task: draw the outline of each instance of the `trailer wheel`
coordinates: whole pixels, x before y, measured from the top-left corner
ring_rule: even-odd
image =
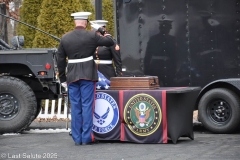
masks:
[[[17,78],[8,76],[0,76],[0,132],[1,134],[6,133],[18,133],[27,128],[31,123],[34,119],[36,114],[37,108],[37,104],[35,95],[31,88],[23,81]]]
[[[198,109],[199,111],[199,117],[204,127],[205,127],[209,130],[214,133],[230,133],[234,132],[237,128],[240,122],[240,104],[239,97],[233,92],[227,89],[221,88],[216,88],[218,89],[213,89],[205,93],[202,97],[199,103]]]

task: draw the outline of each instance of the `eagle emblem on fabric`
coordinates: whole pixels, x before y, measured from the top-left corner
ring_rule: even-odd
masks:
[[[149,124],[148,120],[147,122],[148,119],[151,121],[151,118],[149,119],[150,112],[151,111],[149,107],[148,106],[147,108],[145,103],[140,103],[139,106],[134,108],[135,114],[138,119],[139,120],[135,123],[139,124],[140,127],[144,127],[144,126]]]
[[[126,123],[129,129],[135,134],[141,136],[147,136],[153,134],[159,127],[161,123],[162,117],[161,109],[157,101],[150,95],[142,93],[143,94],[138,94],[130,98],[128,102],[126,104],[124,110],[124,120]]]

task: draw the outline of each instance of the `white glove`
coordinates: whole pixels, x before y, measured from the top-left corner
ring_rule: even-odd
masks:
[[[67,84],[68,83],[65,82],[61,83],[62,87],[67,88]]]
[[[104,36],[111,36],[111,34],[104,34]]]
[[[91,26],[93,29],[98,30],[101,26],[97,24],[93,24],[92,22]]]

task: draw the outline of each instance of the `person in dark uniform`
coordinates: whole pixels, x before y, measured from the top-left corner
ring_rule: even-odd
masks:
[[[235,62],[236,57],[234,56],[236,52],[236,48],[234,41],[233,35],[221,22],[219,18],[214,11],[199,11],[199,16],[201,17],[201,21],[199,21],[199,27],[194,27],[195,31],[192,33],[196,33],[193,38],[192,43],[190,43],[192,50],[192,60],[195,60],[194,64],[196,64],[196,69],[199,71],[200,77],[194,81],[198,81],[198,84],[201,83],[201,86],[204,86],[206,81],[213,81],[221,77],[230,77],[231,73],[235,69],[233,68],[238,68],[238,63]]]
[[[122,64],[120,52],[120,48],[115,39],[114,40],[114,45],[110,46],[111,47],[101,46],[97,47],[97,48],[94,55],[94,59],[96,63],[98,65],[98,69],[109,81],[111,77],[121,76],[122,74]],[[106,30],[106,26],[108,21],[104,20],[94,20],[96,21],[91,21],[91,24],[97,24],[102,27]],[[101,34],[101,33],[97,31],[96,31],[100,36]]]
[[[76,145],[82,145],[93,144],[94,138],[92,131],[93,121],[93,113],[95,90],[95,82],[98,81],[97,67],[95,61],[94,63],[93,57],[95,50],[98,46],[112,46],[114,43],[110,35],[106,34],[103,29],[99,25],[95,25],[104,36],[99,36],[96,32],[90,31],[85,30],[87,26],[88,22],[88,16],[92,13],[88,12],[78,12],[72,14],[76,26],[74,30],[69,32],[63,36],[59,45],[58,52],[57,60],[57,64],[59,71],[59,77],[63,87],[67,87],[68,89],[71,106],[71,127],[72,137]],[[68,58],[68,63],[67,65],[66,58]],[[67,66],[67,74],[65,70]]]
[[[166,86],[164,85],[173,86],[174,82],[174,75],[176,71],[176,47],[177,45],[175,36],[170,35],[170,32],[172,28],[172,22],[174,22],[170,19],[160,19],[162,20],[158,20],[159,24],[159,30],[160,32],[155,35],[151,36],[147,44],[146,53],[144,62],[145,66],[145,74],[158,76],[159,82],[160,82],[160,86]]]

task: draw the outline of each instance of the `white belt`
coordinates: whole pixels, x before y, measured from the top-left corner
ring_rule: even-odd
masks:
[[[93,56],[90,56],[90,57],[78,59],[68,59],[68,63],[76,63],[89,61],[93,59]]]
[[[112,60],[95,60],[95,63],[100,64],[112,64]]]

